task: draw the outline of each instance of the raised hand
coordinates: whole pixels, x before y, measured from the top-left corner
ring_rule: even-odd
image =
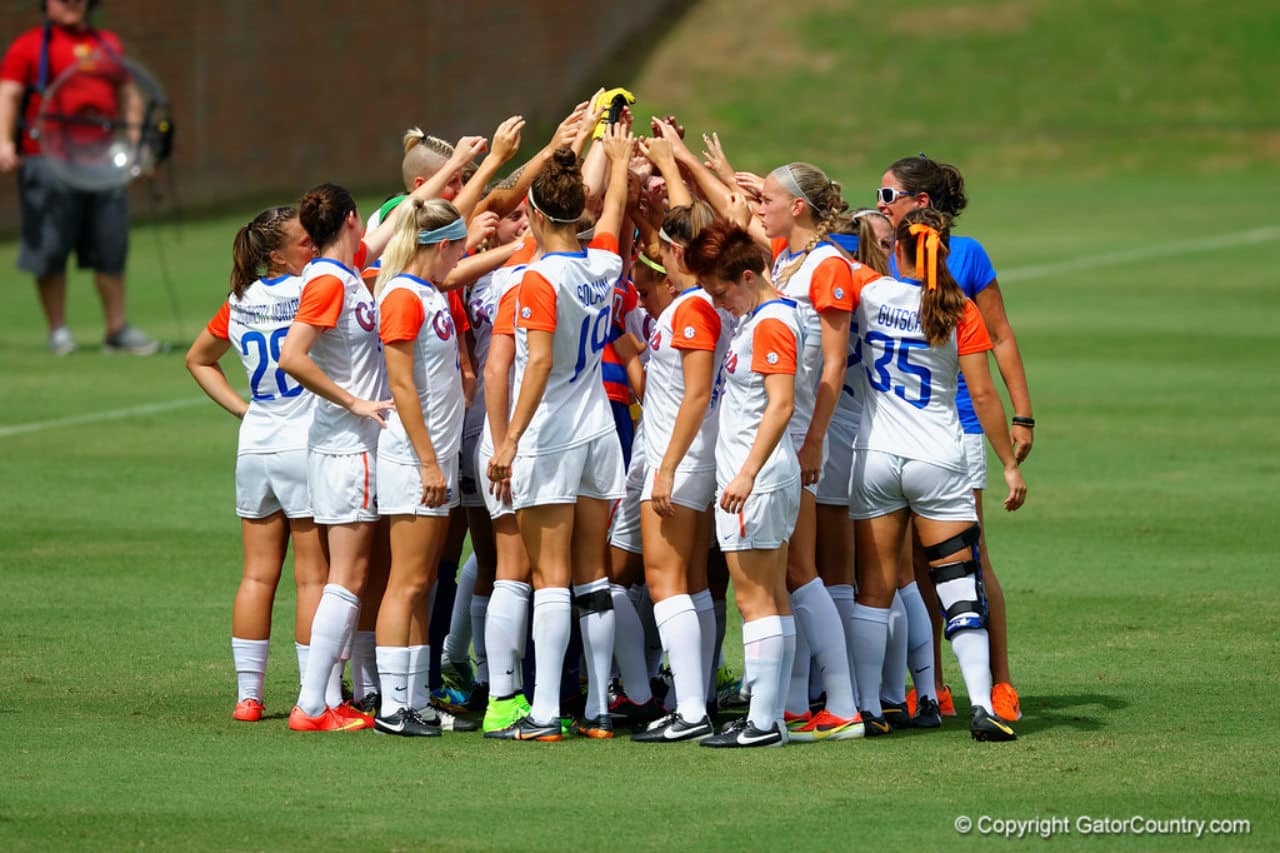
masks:
[[[522,116],[516,115],[508,118],[499,125],[494,134],[491,150],[491,156],[498,158],[503,163],[510,161],[519,149],[521,142],[521,134],[526,122]]]

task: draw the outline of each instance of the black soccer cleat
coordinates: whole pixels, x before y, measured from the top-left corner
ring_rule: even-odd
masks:
[[[376,716],[374,722],[374,728],[377,733],[396,735],[408,737],[437,737],[441,735],[441,728],[425,720],[415,711],[409,708],[402,708],[389,716]]]
[[[422,718],[430,724],[437,725],[442,731],[459,732],[473,732],[479,730],[480,725],[478,721],[459,716],[451,712],[443,705],[433,701],[421,713]]]
[[[620,695],[610,705],[610,715],[613,719],[615,725],[626,727],[646,727],[652,722],[665,716],[662,708],[654,697],[642,704],[638,704],[632,701],[624,695]]]
[[[537,723],[530,715],[526,715],[505,728],[485,732],[484,737],[495,739],[505,739],[521,741],[533,741],[556,742],[563,740],[562,726],[559,719],[547,724]]]
[[[714,732],[709,718],[690,723],[677,713],[673,713],[652,722],[642,730],[633,734],[631,741],[645,743],[668,743],[700,740],[712,736]]]
[[[489,696],[489,684],[482,682],[477,682],[471,691],[464,704],[464,707],[467,711],[475,713],[482,713],[487,709]]]
[[[716,748],[782,747],[786,741],[779,726],[775,725],[766,730],[757,729],[748,719],[740,722],[736,721],[728,726],[722,733],[704,738],[700,742],[702,746]]]
[[[881,703],[882,707],[882,716],[892,728],[897,729],[901,728],[905,729],[910,727],[910,717],[906,703],[895,703],[887,702],[882,699]]]
[[[576,724],[575,729],[578,735],[593,739],[612,739],[614,735],[614,722],[612,717],[606,713],[596,717],[586,718]]]
[[[880,716],[872,715],[869,711],[863,710],[860,713],[864,726],[864,737],[869,738],[889,735],[893,732],[894,728],[887,720],[885,716]]]
[[[976,740],[1000,742],[1017,740],[1017,736],[1013,729],[1005,722],[996,717],[979,705],[974,705],[970,727],[971,736]]]
[[[936,729],[941,727],[941,715],[937,701],[928,697],[922,697],[919,701],[916,714],[909,722],[910,728],[925,729]]]

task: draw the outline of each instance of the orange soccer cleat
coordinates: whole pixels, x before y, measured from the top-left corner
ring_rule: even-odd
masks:
[[[341,718],[348,721],[354,722],[359,724],[357,729],[370,728],[374,728],[374,714],[365,712],[355,708],[350,701],[346,701],[333,709],[336,714]]]
[[[261,720],[265,711],[263,703],[257,699],[250,698],[240,701],[236,706],[233,713],[233,718],[238,721],[255,722]]]
[[[950,688],[945,685],[937,693],[937,700],[941,717],[956,717],[955,708]],[[909,717],[915,717],[917,712],[918,700],[916,689],[912,688],[907,694],[906,701]]]
[[[992,709],[999,718],[1007,722],[1019,721],[1022,717],[1018,693],[1010,683],[1002,682],[995,685],[992,690]]]
[[[359,722],[347,719],[338,715],[335,709],[326,707],[322,713],[314,717],[309,716],[299,707],[295,706],[290,713],[288,726],[290,730],[303,732],[318,731],[326,732],[353,731],[366,727]]]

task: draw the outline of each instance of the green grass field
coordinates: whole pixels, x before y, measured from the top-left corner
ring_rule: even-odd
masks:
[[[959,721],[936,733],[741,754],[577,740],[557,745],[495,743],[460,734],[424,744],[380,737],[291,737],[283,722],[296,690],[290,578],[281,584],[266,692],[271,719],[255,726],[231,721],[235,682],[227,640],[241,552],[232,499],[235,422],[198,394],[180,352],[141,359],[98,353],[100,313],[87,278],[73,280],[72,325],[85,351],[62,360],[49,357],[31,284],[12,271],[0,293],[0,585],[0,757],[0,847],[7,849],[151,848],[174,849],[930,849],[977,846],[985,836],[956,834],[956,817],[1068,818],[1054,849],[1099,844],[1137,850],[1277,848],[1280,596],[1273,584],[1280,560],[1269,536],[1280,490],[1280,395],[1277,391],[1280,239],[1277,103],[1261,81],[1275,78],[1277,13],[1187,1],[1164,5],[1156,19],[1138,2],[943,4],[842,4],[797,0],[790,23],[763,3],[711,0],[676,27],[637,77],[641,101],[685,115],[691,130],[718,128],[738,165],[759,170],[801,155],[831,167],[856,203],[868,199],[888,161],[920,149],[965,167],[972,203],[958,230],[981,237],[995,261],[1027,365],[1039,423],[1023,511],[989,516],[991,548],[1008,600],[1013,670],[1026,713],[1014,745],[974,744]],[[161,284],[152,229],[134,229],[132,320],[171,341],[189,340],[221,302],[236,216],[162,229],[180,293],[183,328],[174,323]],[[1250,834],[1215,838],[1081,835],[1076,817],[1248,818]],[[682,53],[724,13],[730,22],[707,37],[737,59]],[[910,17],[949,15],[951,40],[919,36]],[[771,38],[751,41],[745,22],[770,25]],[[12,270],[15,246],[0,246],[0,269]],[[976,92],[972,111],[942,95]]]

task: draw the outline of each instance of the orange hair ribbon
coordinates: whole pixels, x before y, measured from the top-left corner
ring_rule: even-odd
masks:
[[[937,290],[937,258],[940,241],[940,232],[931,226],[920,223],[909,226],[909,233],[917,237],[916,246],[916,274],[925,281],[928,290]]]

